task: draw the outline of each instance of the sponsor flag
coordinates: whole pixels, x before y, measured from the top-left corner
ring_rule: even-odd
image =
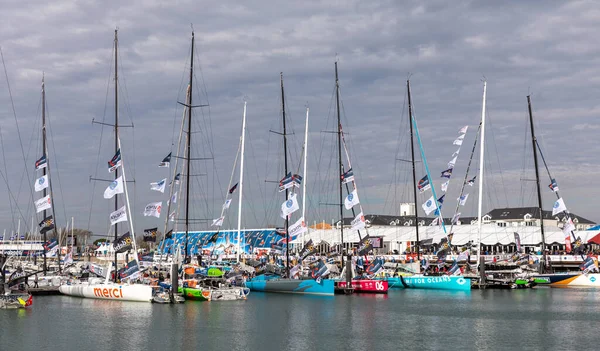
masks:
[[[58,244],[57,239],[54,238],[46,242],[43,246],[45,251],[50,253],[53,252],[58,249]]]
[[[73,263],[73,261],[72,252],[69,251],[65,256],[63,263],[65,265],[67,265]]]
[[[554,192],[560,191],[559,190],[556,180],[553,177],[551,180],[551,184],[548,185],[549,188]]]
[[[122,253],[128,251],[133,247],[132,245],[133,241],[130,232],[127,232],[121,236],[114,242],[113,247],[116,253]]]
[[[297,174],[294,174],[292,178],[293,182],[293,185],[299,188],[300,188],[301,182],[302,184],[303,177]]]
[[[357,194],[357,190],[355,188],[345,199],[344,204],[346,209],[348,210],[352,208],[354,206],[358,204],[359,204],[359,198]]]
[[[461,146],[463,142],[463,138],[462,140],[460,137],[458,138],[455,140],[454,139],[453,145],[456,145]]]
[[[326,264],[320,259],[318,261],[312,264],[311,265],[311,276],[317,283],[321,283],[322,278],[329,274],[330,272]]]
[[[301,260],[303,260],[310,255],[311,255],[317,252],[317,248],[315,244],[314,246],[312,239],[309,240],[309,241],[305,243],[304,247],[302,249],[299,254]]]
[[[207,241],[207,243],[216,243],[217,239],[218,239],[219,233],[217,232],[213,234]]]
[[[461,196],[459,196],[461,197],[456,200],[458,200],[460,205],[464,206],[466,203],[467,199],[469,195],[470,194],[466,194]]]
[[[122,206],[122,207],[115,211],[110,214],[110,219],[111,225],[113,225],[117,223],[126,221],[128,220],[126,211],[125,206]]]
[[[364,216],[362,211],[352,220],[351,225],[351,230],[359,230],[365,228],[366,224]]]
[[[134,279],[138,276],[140,272],[138,264],[136,260],[131,260],[133,261],[128,262],[126,266],[118,270],[118,275],[121,280],[130,279]]]
[[[467,181],[467,183],[469,186],[473,186],[475,182],[476,176],[473,177],[473,178]]]
[[[154,202],[147,205],[145,207],[143,214],[145,216],[152,216],[158,218],[160,218],[161,211],[162,205],[162,201],[160,202]]]
[[[450,168],[441,172],[441,177],[444,178],[450,178],[452,174],[453,168]]]
[[[293,187],[294,185],[292,174],[290,171],[289,173],[280,180],[279,185],[279,190],[280,192],[285,190],[286,189]]]
[[[373,248],[373,240],[368,236],[370,235],[366,235],[360,242],[358,247],[357,250],[357,255],[359,256],[363,256],[369,254],[369,253]]]
[[[292,241],[296,239],[300,234],[307,232],[307,227],[306,225],[303,216],[299,219],[293,224],[289,226],[289,240]]]
[[[156,226],[155,228],[145,229],[144,228],[143,235],[143,241],[146,242],[156,242],[157,232],[158,234],[158,229]]]
[[[449,180],[447,180],[447,181],[441,184],[441,188],[443,192],[446,192],[449,184]]]
[[[164,193],[166,182],[166,178],[163,179],[157,182],[154,182],[150,183],[151,190],[158,191],[162,193]]]
[[[451,223],[452,224],[457,224],[458,220],[459,221],[461,214],[460,212],[456,213],[455,213],[452,218]]]
[[[299,277],[300,270],[301,266],[301,264],[298,264],[296,265],[290,269],[290,278],[294,279],[298,279]]]
[[[422,206],[423,209],[427,215],[428,215],[435,210],[436,210],[436,206],[435,199],[432,195]]]
[[[447,166],[449,167],[447,168],[452,168],[454,167],[457,160],[457,156],[454,156],[452,160],[448,162]]]
[[[350,168],[340,176],[343,184],[350,182],[354,180],[354,177],[352,168]]]
[[[299,205],[297,199],[297,194],[291,194],[290,198],[286,201],[282,203],[281,208],[281,214],[280,212],[281,217],[285,219],[288,215],[298,210],[299,209]]]
[[[218,227],[222,226],[224,220],[224,216],[218,218],[217,219],[213,219],[211,226],[218,226]]]
[[[430,182],[427,175],[426,175],[418,181],[418,185],[417,186],[421,194],[422,193],[431,188]]]
[[[440,225],[440,219],[441,218],[438,217],[434,218],[430,224],[430,226],[433,226]]]
[[[469,252],[470,251],[466,250],[460,253],[457,259],[457,261],[467,261],[469,256]]]
[[[227,199],[223,205],[222,208],[224,210],[229,208],[232,201],[232,199]]]
[[[52,214],[44,219],[39,223],[40,231],[41,234],[43,234],[55,228],[54,220]]]
[[[43,155],[42,157],[35,162],[35,169],[37,170],[42,169],[47,167],[47,162],[46,155]]]
[[[49,209],[52,207],[50,195],[48,195],[36,201],[35,200],[36,213],[43,212],[41,211]]]
[[[237,183],[229,189],[229,194],[231,194],[237,189],[238,183]]]
[[[170,161],[172,153],[171,151],[162,161],[162,162],[159,163],[159,167],[169,167],[170,165]]]
[[[461,273],[460,268],[458,265],[458,262],[455,260],[452,265],[451,267],[448,271],[448,275],[458,275]]]
[[[108,169],[109,173],[111,173],[115,171],[116,169],[122,165],[121,154],[120,149],[118,149],[116,153],[110,161],[108,161]]]
[[[521,246],[520,235],[516,232],[514,232],[514,236],[516,248],[517,252],[521,253]]]
[[[109,185],[105,190],[103,197],[106,199],[111,199],[114,195],[123,193],[124,191],[122,176],[120,176],[109,184]]]
[[[179,185],[181,176],[181,173],[179,173],[175,176],[174,181],[175,185]]]
[[[35,187],[35,191],[37,192],[41,191],[49,186],[48,179],[48,175],[45,175],[37,179],[36,180],[34,186]]]
[[[173,204],[175,204],[177,200],[177,196],[178,192],[176,191],[171,197],[170,203]]]
[[[577,237],[577,238],[573,244],[572,245],[572,250],[573,254],[579,254],[579,253],[583,248],[583,243],[580,237]]]
[[[562,198],[560,198],[554,203],[552,214],[553,216],[559,213],[567,210],[567,209]]]
[[[429,267],[429,261],[425,258],[423,258],[420,262],[420,264],[422,268],[423,271],[426,271]]]
[[[459,130],[460,135],[461,134],[465,134],[466,133],[468,129],[468,125],[463,127]]]
[[[380,273],[384,268],[384,262],[382,258],[378,257],[373,260],[365,270],[365,275],[370,278],[371,278]]]

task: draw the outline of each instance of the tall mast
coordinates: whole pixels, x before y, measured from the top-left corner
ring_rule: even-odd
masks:
[[[480,133],[481,137],[479,161],[479,186],[478,193],[479,191],[478,200],[478,239],[477,258],[477,262],[478,266],[481,254],[481,247],[482,225],[482,210],[483,188],[484,178],[483,180],[484,168],[484,162],[485,140],[485,128],[486,106],[486,90],[487,84],[484,79],[483,94],[482,102],[481,125],[481,129]],[[481,270],[484,267],[480,267]]]
[[[306,180],[307,170],[307,154],[308,132],[309,113],[309,109],[307,106],[306,111],[305,131],[304,148],[304,154],[303,177],[302,184],[303,182],[303,191],[302,200],[303,198],[302,217],[303,221],[306,221],[306,184],[307,178]],[[302,235],[302,241],[304,245],[304,232]]]
[[[42,138],[43,156],[45,156],[47,151],[46,148],[46,136],[45,105],[45,86],[44,75],[42,81]],[[47,262],[46,249],[44,249],[43,254],[43,275],[45,276],[47,273]],[[47,240],[47,233],[45,230],[43,236],[44,244]],[[45,187],[43,190],[43,197],[47,196],[47,191]],[[45,219],[47,214],[47,210],[43,210],[43,218]],[[45,176],[47,171],[47,167],[43,169],[43,175]],[[55,225],[55,233],[56,231],[56,223]],[[53,220],[56,221],[56,220],[53,216]],[[47,158],[46,160],[47,164],[48,162]]]
[[[186,179],[186,204],[185,227],[185,250],[184,263],[188,264],[188,245],[189,223],[189,209],[190,187],[190,180],[191,174],[190,170],[191,150],[191,133],[192,111],[193,83],[193,76],[194,54],[194,32],[192,31],[191,53],[190,64],[189,89],[188,123],[187,138],[186,163],[187,176]]]
[[[286,117],[285,108],[285,100],[283,80],[283,74],[284,73],[280,72],[281,97],[282,103],[282,109],[283,131],[284,160],[284,173],[286,177],[288,173],[287,145]],[[289,216],[286,216],[285,222],[286,242],[286,267],[287,275],[289,278],[289,266],[290,262],[289,255]],[[288,189],[285,190],[285,201],[289,200],[288,199]]]
[[[420,243],[419,236],[418,213],[416,204],[417,202],[417,185],[415,164],[414,141],[413,123],[412,122],[413,118],[412,113],[412,103],[410,89],[410,81],[407,80],[408,107],[409,122],[410,128],[410,135],[411,139],[410,143],[411,149],[412,176],[413,180],[413,188],[415,211],[414,217],[415,221],[416,238],[417,246],[417,260],[420,260]]]
[[[243,118],[242,125],[241,148],[240,178],[239,179],[239,193],[238,216],[238,223],[237,238],[238,242],[236,259],[238,263],[240,259],[241,243],[241,229],[242,207],[243,181],[244,169],[244,160],[245,142],[246,120],[246,102],[244,102]]]
[[[114,45],[115,57],[114,56],[115,64],[114,78],[115,84],[115,88],[114,92],[115,96],[115,121],[114,125],[115,139],[115,154],[119,151],[119,140],[118,117],[118,29],[115,29]],[[114,265],[115,269],[114,282],[117,283],[117,253],[115,249],[114,258]],[[114,238],[113,245],[117,242],[118,236],[118,223],[114,223]],[[119,210],[118,209],[118,199],[115,195],[114,205],[115,203],[115,211]],[[115,180],[118,178],[119,170],[117,167],[115,170]]]
[[[344,242],[343,219],[344,221],[343,212],[343,181],[341,178],[344,172],[342,157],[342,153],[341,138],[342,134],[341,123],[340,111],[339,94],[339,83],[337,61],[335,63],[336,98],[337,120],[338,128],[337,132],[338,136],[338,166],[339,194],[340,221],[340,223],[342,250],[341,260],[342,268],[344,267]]]
[[[528,109],[530,122],[532,143],[534,160],[535,171],[536,177],[536,184],[538,203],[539,216],[540,220],[540,225],[542,244],[542,256],[540,268],[543,272],[545,265],[544,266],[545,242],[545,235],[543,222],[542,201],[540,186],[539,172],[538,167],[537,149],[536,147],[537,141],[534,130],[533,116],[532,115],[531,98],[529,94],[527,97],[528,105]]]

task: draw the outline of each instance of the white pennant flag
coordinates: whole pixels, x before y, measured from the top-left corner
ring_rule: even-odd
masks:
[[[294,212],[299,209],[299,205],[297,199],[297,194],[291,194],[290,198],[286,201],[282,203],[280,216],[285,219],[288,215]]]
[[[462,127],[459,132],[459,133],[464,134],[466,133],[468,129],[468,125],[463,127]]]
[[[224,220],[224,216],[218,218],[213,220],[212,222],[212,226],[220,226],[218,227],[222,226]]]
[[[552,214],[553,216],[559,213],[567,210],[567,209],[562,198],[560,198],[554,203]]]
[[[179,192],[175,192],[172,196],[170,202],[171,200],[171,204],[172,204],[176,203],[177,199],[177,193]]]
[[[459,140],[464,140],[465,135],[463,134],[462,134],[456,139]]]
[[[447,180],[447,181],[441,184],[441,190],[444,192],[446,192],[449,184],[449,180]]]
[[[463,140],[459,138],[457,139],[453,142],[453,145],[456,145],[461,146],[463,142]]]
[[[460,205],[464,206],[466,202],[469,195],[470,194],[466,194],[457,199],[458,200]]]
[[[366,222],[362,211],[352,220],[351,225],[351,230],[359,230],[365,228]]]
[[[232,201],[232,199],[227,199],[223,205],[222,208],[224,210],[229,208]]]
[[[289,226],[288,230],[289,234],[289,240],[291,241],[295,240],[297,236],[307,231],[307,228],[303,217],[300,218],[300,219],[293,224]]]
[[[422,206],[423,209],[427,215],[428,215],[435,210],[437,206],[436,203],[434,196],[431,196]]]
[[[160,202],[154,202],[147,205],[145,207],[143,215],[146,216],[152,216],[157,218],[161,218],[160,217],[162,206],[162,201]]]
[[[354,206],[358,204],[359,204],[359,198],[357,194],[357,190],[355,188],[345,199],[344,204],[346,209],[348,210],[350,209]]]
[[[455,214],[452,218],[451,223],[453,224],[457,224],[457,222],[458,222],[461,215],[461,213],[459,212]]]
[[[576,229],[574,224],[570,217],[568,220],[563,226],[563,232],[565,236],[565,237],[569,237],[571,232],[575,230]]]
[[[173,211],[169,216],[169,220],[172,222],[176,221],[175,220],[175,211]]]
[[[457,156],[456,156],[449,162],[448,163],[448,168],[454,168],[457,158]]]
[[[128,220],[125,206],[124,206],[110,214],[110,219],[111,225],[113,225],[117,223],[126,221]]]
[[[44,175],[36,180],[34,185],[35,187],[35,191],[38,192],[48,187],[49,186],[48,179],[48,175]]]
[[[157,182],[154,182],[150,183],[151,189],[151,190],[158,191],[162,193],[164,193],[166,182],[167,179],[165,178]]]
[[[120,176],[109,184],[109,186],[105,189],[104,196],[103,194],[104,199],[111,199],[114,195],[123,193],[124,191],[122,176]]]
[[[435,218],[434,218],[430,224],[430,226],[435,226],[439,225],[440,221],[440,219],[441,218],[437,217]]]
[[[460,151],[460,146],[452,155],[452,157],[457,156],[459,155]]]
[[[42,212],[44,210],[49,209],[52,207],[50,195],[48,195],[44,197],[36,201],[35,200],[36,213]]]

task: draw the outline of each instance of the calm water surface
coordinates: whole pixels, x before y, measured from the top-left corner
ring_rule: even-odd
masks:
[[[555,350],[598,349],[600,342],[600,290],[532,289],[511,291],[474,291],[470,293],[418,290],[393,291],[387,296],[377,295],[318,297],[252,293],[247,301],[202,303],[190,301],[177,306],[104,301],[61,296],[35,297],[33,307],[27,310],[0,310],[0,350],[296,350],[390,350],[409,349],[432,350]]]

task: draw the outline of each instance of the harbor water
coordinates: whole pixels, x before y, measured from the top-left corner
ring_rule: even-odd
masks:
[[[213,302],[187,302],[182,305],[162,305],[108,301],[58,296],[36,296],[32,308],[20,310],[0,310],[0,346],[2,350],[282,350],[399,350],[408,348],[422,350],[555,350],[597,349],[600,339],[597,328],[600,323],[600,294],[597,290],[540,288],[525,290],[495,290],[463,292],[420,290],[397,290],[385,295],[370,295],[326,297],[254,293],[245,301]]]

